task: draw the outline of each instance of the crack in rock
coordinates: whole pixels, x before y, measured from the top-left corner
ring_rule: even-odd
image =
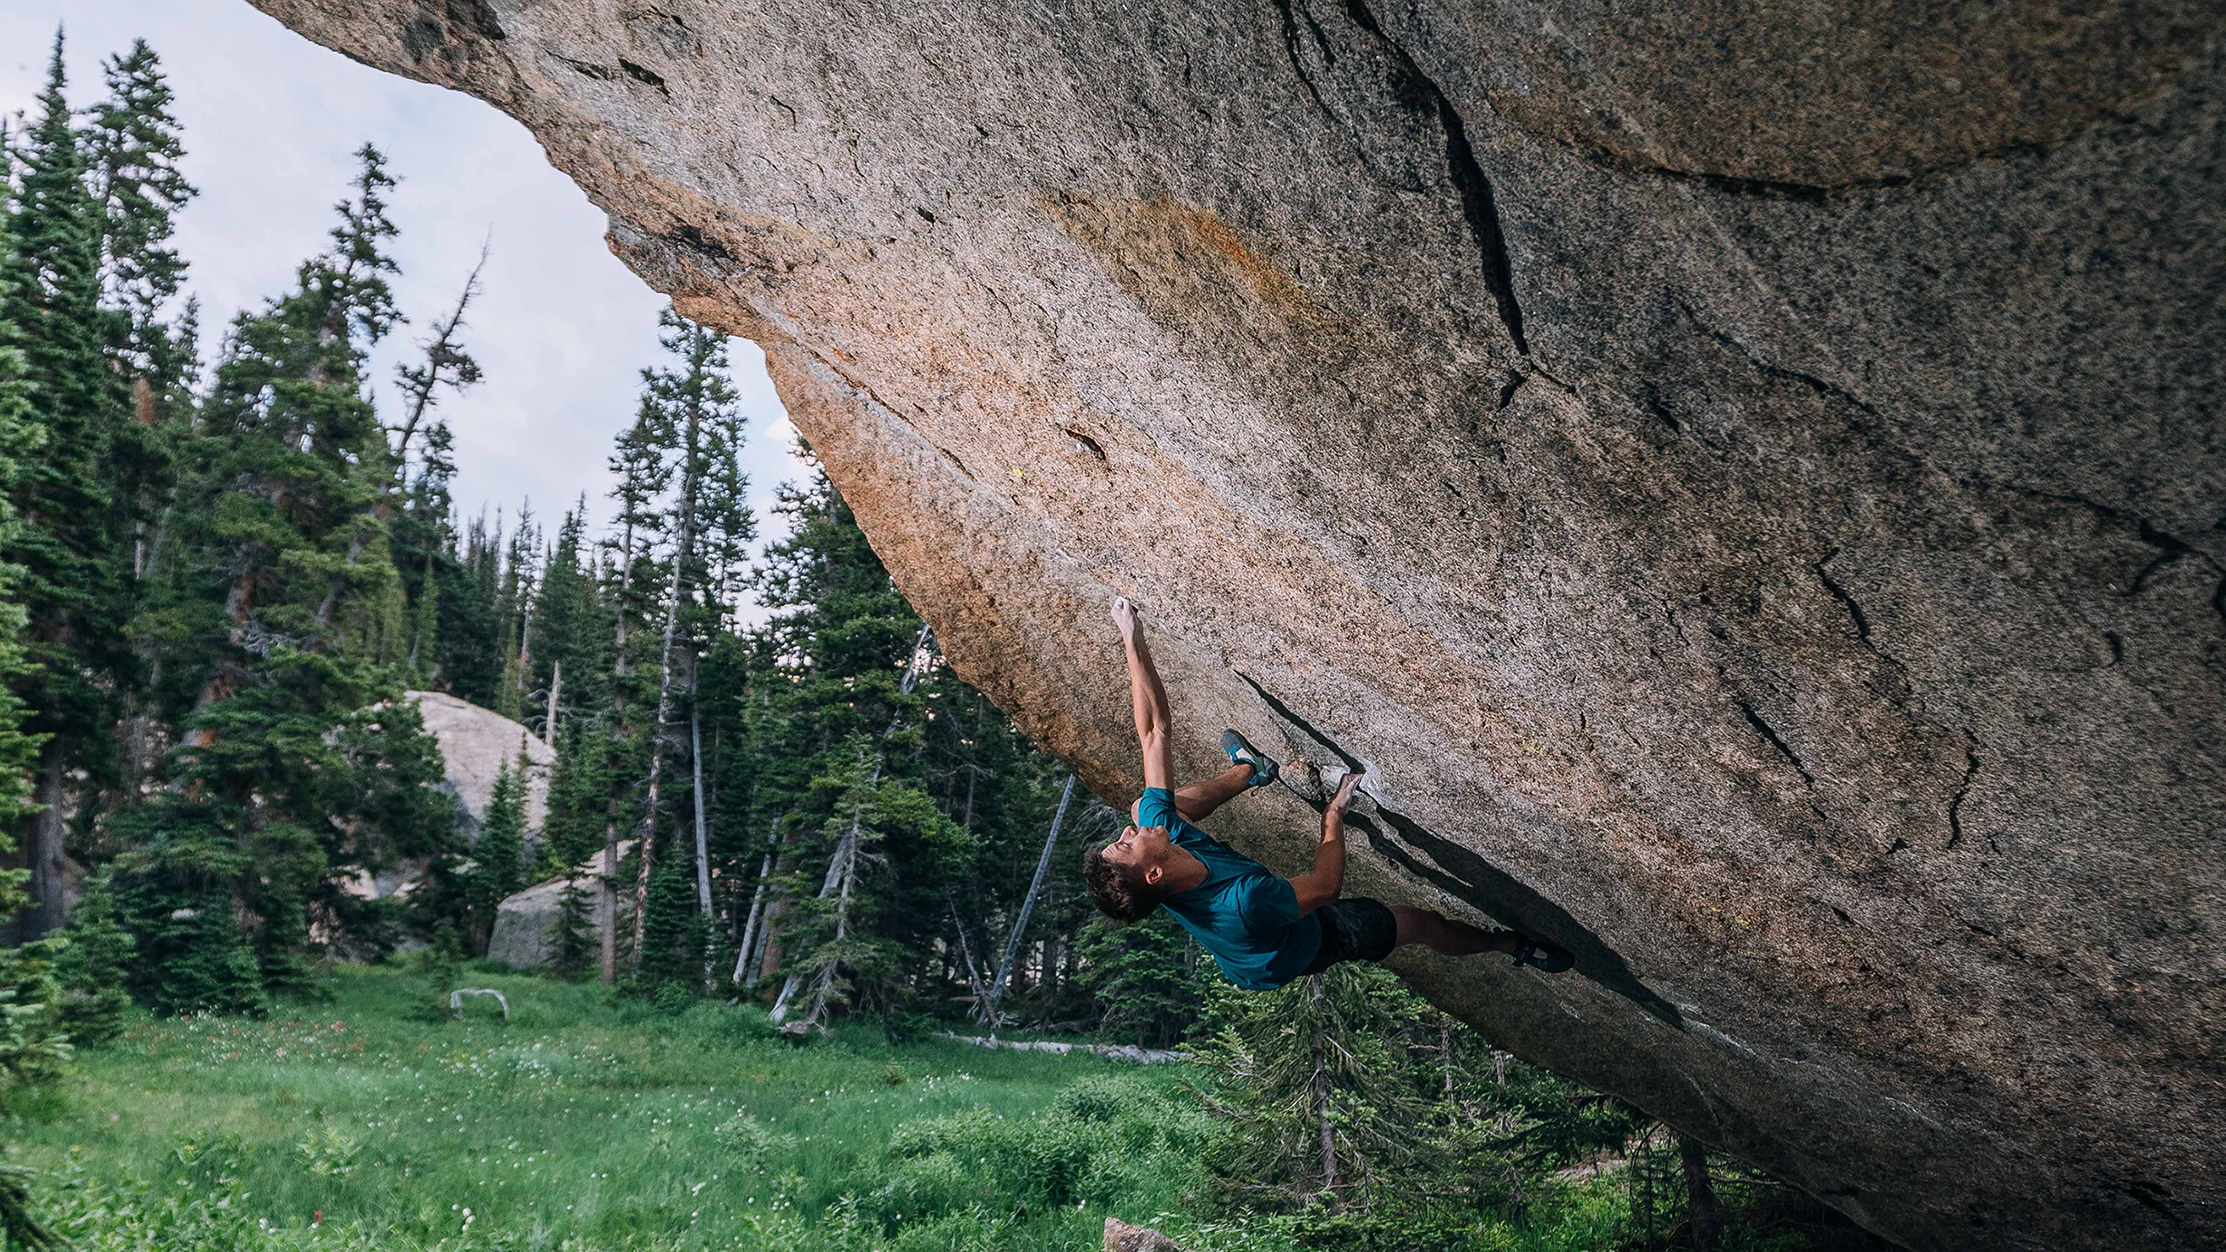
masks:
[[[1619,954],[1565,910],[1471,850],[1377,801],[1374,810],[1382,825],[1359,813],[1348,813],[1346,824],[1364,832],[1373,851],[1449,894],[1462,899],[1503,926],[1559,944],[1573,955],[1577,972],[1671,1026],[1684,1028],[1684,1018],[1671,1003],[1644,985]],[[1242,671],[1235,671],[1279,719],[1337,757],[1347,770],[1363,770],[1363,762]],[[1327,807],[1324,799],[1293,788],[1289,788],[1318,812]]]
[[[1479,249],[1486,285],[1494,300],[1500,318],[1520,356],[1530,357],[1520,304],[1513,285],[1512,265],[1492,183],[1477,160],[1461,115],[1441,87],[1421,69],[1411,53],[1385,33],[1363,0],[1347,0],[1347,11],[1358,26],[1381,41],[1404,70],[1417,95],[1433,105],[1444,133],[1449,177],[1461,199],[1467,223]]]
[[[1747,700],[1734,696],[1734,702],[1752,728],[1784,757],[1797,770],[1809,789],[1813,791],[1816,785],[1816,780],[1803,761],[1772,726],[1761,717]]]

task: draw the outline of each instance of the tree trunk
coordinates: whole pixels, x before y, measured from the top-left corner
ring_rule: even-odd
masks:
[[[552,678],[548,696],[544,732],[544,741],[546,746],[555,749],[557,740],[561,686],[561,659],[552,662]]]
[[[756,943],[766,892],[774,861],[773,840],[769,835],[767,850],[761,860],[760,872],[753,894],[752,905],[738,941],[737,959],[730,982],[744,985],[750,956]]]
[[[662,640],[658,714],[652,730],[652,760],[647,785],[647,805],[641,830],[639,870],[634,890],[633,948],[632,965],[638,971],[644,934],[648,888],[653,865],[657,810],[665,744],[665,729],[671,713],[674,647],[680,607],[693,552],[698,463],[700,459],[699,416],[692,407],[689,411],[681,493],[676,505],[679,523],[674,555],[673,573]]]
[[[615,985],[616,967],[617,822],[621,801],[615,785],[607,798],[604,871],[598,907],[603,921],[601,936],[601,980],[605,986]],[[633,525],[630,519],[623,529],[620,584],[615,625],[612,742],[614,747],[625,742],[626,678],[631,674],[627,649],[628,597],[630,592]]]
[[[818,897],[824,899],[840,890],[836,937],[838,941],[847,934],[847,910],[861,833],[864,800],[862,796],[831,860]],[[933,645],[932,627],[923,620],[899,688],[900,696],[911,693]],[[807,1016],[806,1023],[815,1026],[823,1010],[834,974],[833,964],[822,965],[812,990],[812,1007]],[[885,741],[902,725],[901,708],[881,734],[866,782],[868,789],[877,783],[885,762]],[[800,976],[792,973],[784,982],[771,1014],[774,1021],[780,1023],[800,986]]]
[[[1689,1135],[1678,1134],[1679,1150],[1688,1196],[1688,1224],[1693,1244],[1697,1252],[1712,1252],[1716,1244],[1721,1224],[1720,1214],[1708,1166],[1705,1146]]]
[[[66,902],[64,897],[66,774],[66,755],[58,740],[50,740],[42,755],[33,798],[40,807],[31,817],[31,836],[26,849],[30,873],[28,899],[19,932],[24,941],[35,940],[61,928],[66,922]]]
[[[965,925],[956,908],[955,897],[947,895],[950,912],[959,943],[960,954],[964,962],[964,971],[969,990],[977,1006],[984,1002],[987,992],[978,967],[973,956]]]
[[[839,941],[847,935],[847,913],[856,858],[861,838],[864,800],[862,795],[853,810],[853,815],[830,860],[818,898],[839,897],[835,938]],[[771,1011],[772,1021],[782,1022],[801,985],[801,974],[792,974],[786,979]],[[832,965],[825,965],[815,978],[812,992],[813,1006],[806,1019],[815,1024],[832,979]],[[869,788],[878,782],[883,762],[877,753],[865,785]]]
[[[654,861],[654,842],[665,752],[665,729],[669,719],[672,696],[672,664],[684,560],[676,557],[672,593],[663,634],[659,703],[652,729],[652,759],[647,781],[645,810],[639,830],[638,869],[633,896],[631,968],[638,972],[642,954],[648,889]]]
[[[981,1020],[994,1027],[998,1022],[998,1009],[1031,913],[1045,881],[1060,829],[1075,786],[1075,776],[1069,773],[1028,892],[1019,911],[995,976],[989,987],[986,1003],[979,1015]]]
[[[605,986],[615,985],[616,965],[616,915],[617,833],[615,821],[616,802],[613,798],[606,824],[601,882],[598,903],[600,922],[600,967],[601,979]]]
[[[785,897],[777,897],[769,902],[760,924],[762,937],[758,945],[756,964],[748,982],[754,985],[780,974],[784,964],[785,946],[780,923],[790,909],[790,901]],[[782,872],[777,863],[776,874]]]
[[[1321,1022],[1317,1019],[1314,1038],[1311,1046],[1314,1111],[1319,1127],[1323,1193],[1334,1199],[1339,1186],[1338,1166],[1333,1122],[1331,1117],[1332,1101],[1326,1049],[1321,1030]],[[1324,997],[1318,974],[1309,979],[1311,996],[1319,1006]]]
[[[697,890],[700,913],[705,923],[706,943],[703,974],[704,983],[708,986],[712,978],[713,942],[711,938],[712,903],[707,841],[706,806],[703,777],[699,710],[691,687],[690,733]]]

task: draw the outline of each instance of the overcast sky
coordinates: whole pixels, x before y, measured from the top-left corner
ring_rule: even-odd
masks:
[[[468,515],[531,498],[537,515],[552,521],[585,490],[594,518],[608,517],[605,459],[613,437],[634,414],[641,368],[659,359],[655,323],[664,301],[611,256],[603,240],[607,219],[566,179],[552,169],[525,128],[476,99],[369,69],[298,37],[240,0],[0,0],[0,113],[14,115],[35,105],[58,22],[65,25],[71,105],[84,110],[104,94],[99,62],[143,36],[165,63],[187,151],[184,170],[201,193],[180,219],[178,245],[191,265],[189,288],[201,298],[209,349],[235,312],[285,290],[299,261],[321,250],[354,166],[350,153],[367,140],[380,147],[400,181],[389,208],[398,226],[396,299],[412,321],[382,344],[375,376],[381,405],[393,403],[392,366],[453,303],[485,239],[492,239],[483,292],[468,317],[467,343],[485,370],[482,384],[444,406],[455,437],[458,505]],[[744,458],[764,522],[773,484],[796,471],[787,454],[791,432],[753,344],[736,339],[730,356],[753,436]]]

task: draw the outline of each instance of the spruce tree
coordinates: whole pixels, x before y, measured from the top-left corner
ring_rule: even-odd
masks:
[[[396,577],[376,506],[392,474],[386,435],[361,386],[364,352],[399,321],[385,279],[395,268],[382,249],[395,230],[386,215],[384,158],[368,146],[329,251],[299,267],[296,289],[235,322],[179,493],[178,570],[165,611],[188,628],[169,664],[197,690],[170,765],[172,784],[116,822],[130,849],[119,859],[118,898],[142,954],[133,971],[139,992],[166,1008],[235,1007],[305,984],[317,937],[374,952],[395,938],[390,904],[361,900],[338,885],[350,873],[374,873],[400,858],[439,854],[451,836],[448,805],[434,789],[444,771],[414,706],[400,699],[399,668],[377,660]],[[254,979],[242,977],[239,943],[252,950]]]
[[[61,987],[50,973],[57,942],[49,939],[0,950],[0,1095],[58,1079],[70,1048],[59,1010]],[[24,730],[29,714],[18,691],[30,663],[20,642],[27,615],[18,600],[17,569],[0,565],[0,789],[0,858],[15,851],[9,831],[30,808],[31,768],[41,746],[41,736]],[[16,345],[15,327],[0,317],[0,492],[0,540],[10,539],[22,522],[13,511],[11,489],[38,450],[41,431],[33,415],[26,359]],[[0,1179],[0,1225],[12,1233],[37,1230],[24,1210],[25,1195],[18,1179]],[[7,179],[0,175],[0,311],[9,308],[5,284],[17,271],[11,263],[13,242],[8,232]],[[28,869],[0,868],[0,916],[12,916],[25,905]]]
[[[32,666],[21,673],[16,691],[35,712],[34,729],[48,736],[38,770],[38,811],[27,827],[32,899],[22,928],[27,937],[42,934],[64,922],[62,883],[68,776],[83,769],[99,783],[112,776],[113,756],[106,749],[119,687],[131,681],[135,663],[125,638],[127,569],[116,531],[120,504],[109,464],[120,414],[102,355],[107,323],[100,306],[101,213],[87,190],[86,154],[67,105],[61,34],[57,33],[38,119],[26,135],[20,154],[24,166],[6,226],[13,243],[1,316],[13,324],[24,359],[31,419],[39,431],[39,450],[20,467],[10,494],[18,519],[0,559],[20,568],[18,593],[30,619],[25,641]]]
[[[184,152],[180,128],[171,110],[173,95],[155,54],[143,40],[103,64],[108,95],[90,113],[86,136],[89,183],[99,223],[99,258],[111,407],[129,412],[115,424],[108,462],[115,512],[110,523],[117,537],[130,536],[129,575],[134,583],[147,579],[173,489],[178,442],[188,435],[197,371],[197,314],[189,302],[178,308],[188,265],[172,245],[176,216],[196,193],[178,168]],[[136,748],[127,768],[126,787],[145,763]],[[128,733],[143,737],[146,728],[134,725]],[[126,692],[136,706],[138,692]]]
[[[80,1047],[98,1046],[121,1035],[130,997],[126,988],[128,969],[136,951],[136,941],[124,926],[110,873],[104,869],[87,878],[82,898],[63,934],[69,942],[58,963],[57,974],[67,994],[62,1004],[62,1019],[73,1044]]]
[[[540,561],[539,531],[535,526],[529,500],[521,506],[518,521],[502,557],[497,602],[503,642],[502,665],[492,708],[513,721],[525,721],[531,675],[531,644],[534,628],[532,619]]]
[[[179,376],[192,344],[180,340],[167,317],[182,288],[188,265],[171,245],[176,215],[196,193],[178,168],[184,151],[179,125],[170,111],[173,94],[162,74],[158,56],[140,39],[129,52],[108,58],[103,67],[109,96],[91,111],[86,139],[91,191],[99,212],[101,279],[107,306],[117,314],[108,347],[112,354],[129,365],[122,379],[150,379],[158,396]]]
[[[546,853],[539,865],[539,876],[545,879],[579,873],[601,849],[608,781],[605,776],[604,743],[599,728],[577,721],[561,737],[549,782],[546,819],[542,830]]]
[[[1269,995],[1239,993],[1216,980],[1208,996],[1219,1027],[1204,1041],[1203,1056],[1221,1080],[1227,1129],[1205,1162],[1228,1196],[1251,1207],[1295,1208],[1307,1203],[1367,1209],[1397,1166],[1414,1154],[1429,1105],[1410,1083],[1401,1038],[1422,1006],[1388,972],[1372,966],[1342,964]]]
[[[674,855],[655,867],[648,892],[639,958],[635,978],[640,990],[653,993],[667,984],[691,985],[699,976],[702,956],[701,920],[694,907],[691,873],[686,860]]]
[[[644,409],[654,406],[664,416],[660,428],[671,436],[679,464],[679,482],[670,506],[673,547],[660,642],[657,711],[651,726],[650,755],[634,893],[636,964],[643,944],[651,878],[658,850],[661,791],[678,698],[691,701],[696,661],[717,618],[717,606],[704,598],[707,581],[704,561],[708,483],[722,471],[715,463],[723,449],[731,465],[733,451],[714,437],[717,429],[737,424],[736,394],[726,377],[726,337],[683,319],[668,307],[661,316],[662,346],[679,360],[677,366],[644,370]],[[709,911],[708,868],[699,879],[699,908]],[[747,528],[746,511],[729,524]]]
[[[473,954],[482,956],[487,949],[500,903],[522,888],[527,880],[526,851],[524,840],[527,757],[522,749],[514,764],[505,761],[495,781],[477,842],[473,845],[467,898],[470,910],[470,943]]]
[[[568,879],[559,896],[557,912],[552,925],[549,970],[565,981],[581,981],[595,968],[598,941],[595,918],[596,903],[592,878],[574,877]]]
[[[585,499],[564,517],[538,582],[530,653],[534,668],[530,681],[535,690],[546,693],[556,686],[567,709],[593,707],[600,678],[606,668],[610,642],[608,622],[599,595],[595,570],[587,565]],[[547,704],[544,699],[537,710],[527,710],[529,725],[536,711],[546,720]],[[559,737],[559,727],[543,726],[544,735],[553,741]],[[560,721],[566,709],[558,709]]]
[[[1163,912],[1157,912],[1139,924],[1118,926],[1099,916],[1084,925],[1078,938],[1083,985],[1100,1009],[1098,1032],[1111,1039],[1148,1047],[1167,1048],[1179,1041],[1199,1017],[1203,992],[1197,951],[1190,937]]]

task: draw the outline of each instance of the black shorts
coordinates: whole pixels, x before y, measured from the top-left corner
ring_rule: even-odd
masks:
[[[1338,962],[1347,960],[1382,961],[1396,946],[1397,923],[1391,909],[1377,900],[1364,897],[1349,897],[1331,901],[1318,910],[1321,926],[1321,946],[1315,958],[1301,973],[1301,977],[1317,974]]]

